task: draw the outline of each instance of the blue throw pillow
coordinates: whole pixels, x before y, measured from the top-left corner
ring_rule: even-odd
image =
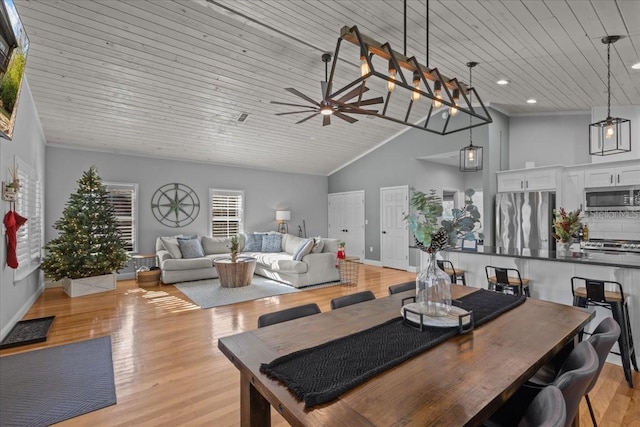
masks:
[[[282,252],[282,234],[278,233],[271,233],[269,234],[263,235],[262,241],[262,245],[261,252]]]
[[[304,239],[300,244],[296,250],[293,255],[293,260],[297,261],[301,261],[304,256],[308,255],[311,251],[314,245],[314,240],[312,239]]]
[[[187,259],[192,258],[198,258],[204,256],[204,251],[201,243],[199,239],[195,238],[178,238],[177,241],[183,258]]]
[[[242,252],[261,252],[262,248],[263,234],[255,233],[247,234],[247,238]]]

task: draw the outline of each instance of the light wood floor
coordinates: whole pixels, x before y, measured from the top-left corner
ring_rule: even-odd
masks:
[[[357,288],[336,286],[204,310],[195,305],[172,285],[142,289],[132,280],[118,282],[117,291],[76,298],[68,298],[60,288],[47,289],[23,319],[56,315],[46,343],[38,344],[0,351],[0,356],[111,334],[118,404],[65,422],[58,425],[101,426],[176,426],[180,425],[239,426],[239,373],[217,348],[217,338],[256,328],[259,314],[311,302],[317,302],[323,312],[330,310],[329,301],[335,297],[370,288],[379,297],[387,296],[387,286],[416,279],[414,273],[362,265]],[[640,426],[640,393],[627,387],[621,367],[607,363],[595,388],[590,395],[600,426]],[[584,400],[581,406],[582,426],[591,426]],[[273,410],[273,425],[283,426],[288,424]],[[636,373],[634,379],[636,387],[640,387],[640,376]]]

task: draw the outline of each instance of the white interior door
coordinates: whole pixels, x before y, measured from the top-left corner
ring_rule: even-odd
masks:
[[[409,245],[409,235],[406,224],[403,218],[404,214],[408,212],[408,186],[399,186],[397,187],[391,187],[381,188],[381,261],[383,267],[387,267],[406,270],[408,269]]]
[[[363,260],[365,259],[365,228],[364,191],[352,191],[354,192],[336,193],[329,194],[329,208],[328,215],[329,219],[328,230],[329,237],[333,238],[337,238],[345,242],[345,251],[348,256],[356,256]]]

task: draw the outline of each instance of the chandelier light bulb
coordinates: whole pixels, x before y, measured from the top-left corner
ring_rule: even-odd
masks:
[[[469,163],[475,163],[475,150],[473,149],[469,149],[467,153],[467,159]]]
[[[605,133],[605,137],[606,139],[610,139],[615,135],[615,131],[614,127],[612,123],[608,123],[606,129]]]
[[[361,63],[360,68],[361,73],[361,77],[364,77],[370,73],[370,69],[369,64],[368,64],[366,55],[361,55],[360,59]]]
[[[419,100],[421,96],[420,91],[420,78],[418,72],[414,72],[413,78],[414,90],[415,91],[412,91],[411,99],[415,102]]]
[[[458,108],[459,90],[455,89],[453,93],[453,103],[454,105],[449,108],[449,113],[452,117],[457,115],[458,113]]]
[[[390,68],[389,71],[389,76],[390,80],[387,81],[387,87],[389,92],[393,92],[396,86],[396,74],[397,72],[395,68]]]
[[[437,80],[434,84],[434,98],[432,102],[433,107],[435,108],[439,108],[442,106],[441,89],[441,82]]]

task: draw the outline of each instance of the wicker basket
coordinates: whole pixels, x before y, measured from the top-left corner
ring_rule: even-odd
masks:
[[[136,275],[137,282],[139,287],[152,287],[160,285],[160,278],[161,272],[159,268],[154,270],[142,271],[137,272]]]
[[[359,270],[360,265],[359,261],[359,257],[348,257],[339,260],[340,275],[340,279],[341,285],[346,286],[357,286],[358,282]]]

